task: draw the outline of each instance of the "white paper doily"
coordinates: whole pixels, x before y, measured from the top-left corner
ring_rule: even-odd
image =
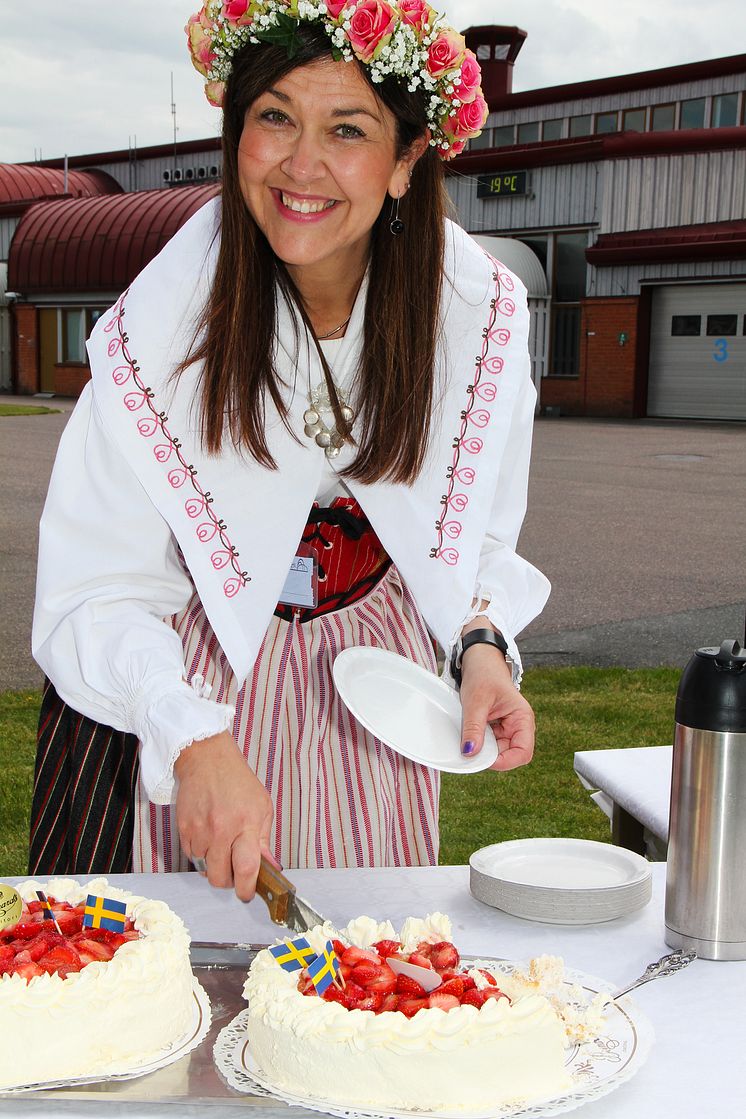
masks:
[[[573,1091],[558,1097],[525,1105],[511,1104],[497,1107],[493,1110],[469,1113],[433,1112],[389,1109],[383,1111],[328,1102],[312,1097],[291,1094],[274,1086],[258,1067],[248,1051],[246,1032],[249,1011],[245,1009],[220,1031],[214,1047],[214,1057],[217,1068],[232,1088],[244,1093],[278,1099],[293,1105],[347,1119],[438,1119],[508,1119],[515,1116],[537,1119],[561,1114],[610,1093],[633,1076],[646,1060],[654,1040],[653,1026],[630,998],[626,997],[618,1003],[612,1003],[606,1010],[606,1028],[603,1035],[590,1042],[572,1047],[567,1053],[566,1065],[574,1084]],[[588,996],[612,989],[607,982],[576,971],[567,971],[565,981],[568,986],[581,986]],[[513,965],[503,961],[477,960],[472,966],[484,966],[509,974]]]
[[[207,1037],[212,1023],[212,1014],[209,998],[197,979],[193,977],[193,1015],[188,1029],[179,1039],[140,1062],[131,1061],[119,1066],[114,1065],[106,1075],[72,1078],[41,1082],[19,1087],[0,1089],[0,1095],[25,1093],[35,1091],[130,1079],[146,1075],[173,1063],[190,1053]]]

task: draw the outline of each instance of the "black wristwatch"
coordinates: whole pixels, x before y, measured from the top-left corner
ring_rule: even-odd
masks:
[[[450,670],[457,687],[461,687],[462,677],[461,665],[464,652],[473,645],[481,643],[491,645],[498,649],[508,658],[508,645],[501,633],[491,629],[485,628],[469,631],[456,645],[453,651],[450,664]]]

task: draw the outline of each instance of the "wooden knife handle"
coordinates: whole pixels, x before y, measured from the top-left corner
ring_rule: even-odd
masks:
[[[275,867],[264,857],[262,856],[256,886],[256,891],[263,899],[267,905],[271,919],[275,923],[285,925],[287,921],[289,903],[296,891],[294,885]]]

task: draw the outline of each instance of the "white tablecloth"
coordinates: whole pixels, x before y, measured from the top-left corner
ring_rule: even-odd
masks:
[[[466,866],[406,869],[292,871],[300,895],[339,926],[362,913],[396,922],[438,910],[451,915],[455,941],[464,954],[493,955],[522,961],[541,953],[562,954],[567,966],[620,985],[640,975],[647,964],[670,950],[664,940],[663,907],[666,864],[652,864],[654,898],[641,912],[611,922],[587,927],[544,925],[508,916],[474,899],[469,892],[469,870]],[[740,1116],[746,1114],[746,962],[696,961],[683,971],[640,988],[633,996],[653,1024],[657,1039],[647,1063],[633,1079],[608,1096],[584,1105],[577,1113],[587,1119],[695,1119]],[[111,876],[117,885],[166,901],[186,920],[194,940],[268,942],[277,934],[260,899],[243,906],[231,892],[214,890],[196,874]],[[16,1116],[20,1119],[48,1119],[49,1108],[30,1098],[0,1103],[0,1116]],[[107,1104],[105,1116],[177,1116],[172,1108],[124,1109]],[[220,1116],[222,1106],[199,1111],[179,1106],[178,1116]],[[54,1105],[54,1115],[92,1115],[90,1109]],[[264,1109],[260,1104],[251,1113],[261,1116]]]
[[[574,754],[574,769],[586,787],[599,790],[641,823],[650,833],[665,844],[668,834],[670,790],[673,747],[669,746],[582,751]]]

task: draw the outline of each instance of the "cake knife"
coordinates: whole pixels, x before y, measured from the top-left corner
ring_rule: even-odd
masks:
[[[303,933],[317,925],[323,925],[327,920],[317,912],[303,899],[298,896],[292,882],[288,879],[263,856],[256,885],[256,892],[266,903],[271,920],[276,924],[285,926],[295,933]]]

